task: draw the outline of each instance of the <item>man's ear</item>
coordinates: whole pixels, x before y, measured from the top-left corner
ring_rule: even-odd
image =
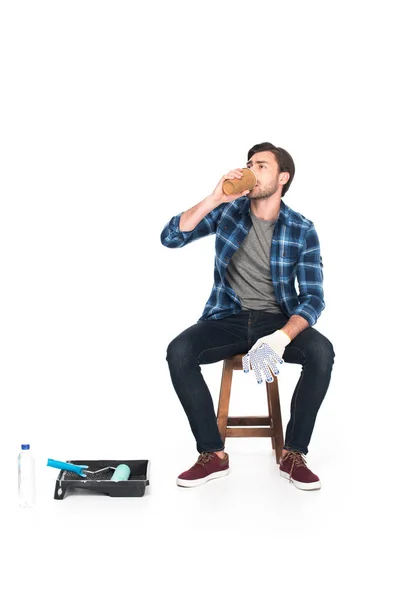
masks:
[[[284,185],[289,181],[290,175],[289,173],[285,172],[284,172],[279,175],[279,183],[283,185]]]

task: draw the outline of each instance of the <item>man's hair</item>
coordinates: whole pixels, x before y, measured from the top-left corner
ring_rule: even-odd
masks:
[[[290,176],[288,182],[283,186],[282,191],[282,198],[288,190],[292,182],[295,172],[295,167],[294,162],[291,156],[287,151],[282,148],[276,147],[271,143],[266,142],[254,145],[248,152],[248,162],[254,154],[260,152],[268,151],[274,154],[278,164],[279,172],[288,172]]]

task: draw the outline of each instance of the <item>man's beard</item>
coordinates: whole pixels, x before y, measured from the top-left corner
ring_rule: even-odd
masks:
[[[278,178],[276,180],[270,183],[267,187],[254,189],[250,191],[249,196],[252,200],[259,199],[266,199],[270,197],[275,194],[279,187]]]

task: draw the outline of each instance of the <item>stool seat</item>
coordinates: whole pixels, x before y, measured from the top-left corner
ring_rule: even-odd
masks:
[[[275,450],[276,462],[279,463],[283,446],[283,435],[281,413],[278,384],[276,376],[271,383],[266,382],[266,386],[268,406],[268,416],[229,416],[229,407],[233,373],[234,370],[243,370],[242,361],[244,354],[238,354],[223,360],[223,366],[217,417],[217,422],[221,437],[225,443],[225,437],[270,437],[273,449]]]

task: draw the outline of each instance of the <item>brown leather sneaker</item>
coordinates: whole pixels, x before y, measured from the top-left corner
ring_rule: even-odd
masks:
[[[229,457],[226,452],[223,459],[219,458],[214,452],[204,452],[199,455],[197,462],[188,470],[180,474],[177,479],[176,482],[178,486],[187,487],[194,487],[203,484],[212,479],[222,477],[228,475],[230,471],[229,466]]]
[[[318,477],[306,466],[306,462],[304,457],[300,452],[290,451],[281,458],[279,467],[281,476],[293,483],[296,488],[303,490],[313,490],[321,488],[321,483]]]

